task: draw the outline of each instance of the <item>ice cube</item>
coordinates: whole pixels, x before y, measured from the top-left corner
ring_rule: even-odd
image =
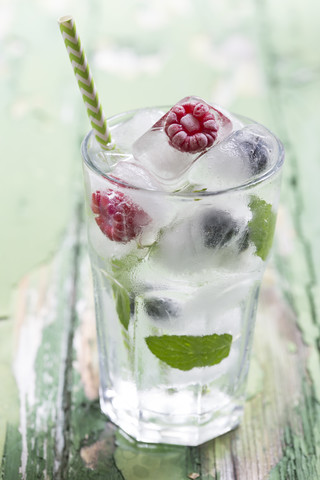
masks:
[[[176,179],[186,171],[193,160],[193,155],[180,152],[169,145],[167,136],[162,129],[156,128],[150,130],[134,143],[133,152],[135,159],[143,165],[154,175],[163,181],[168,181]]]
[[[162,116],[164,112],[158,109],[146,109],[137,112],[133,117],[128,120],[111,127],[111,132],[114,148],[107,150],[101,150],[101,144],[96,140],[95,135],[91,135],[88,151],[91,162],[102,172],[108,174],[118,162],[125,160],[130,161],[132,158],[132,144]],[[147,186],[143,188],[148,188]]]
[[[256,276],[242,272],[238,273],[232,272],[219,272],[213,282],[200,287],[193,295],[186,304],[183,314],[188,330],[188,334],[197,334],[197,327],[199,320],[203,317],[202,323],[204,324],[202,334],[208,334],[215,333],[219,334],[228,333],[234,336],[240,336],[242,312],[242,308],[256,283]]]
[[[203,154],[193,164],[188,173],[188,182],[198,188],[205,188],[209,191],[220,190],[235,187],[248,182],[272,168],[278,154],[278,145],[276,140],[267,129],[260,125],[256,124],[250,124],[241,129],[234,132],[226,139]]]
[[[177,317],[180,313],[180,304],[168,296],[162,296],[164,295],[157,296],[151,294],[145,298],[144,307],[147,314],[153,321],[158,322],[169,322]]]
[[[111,128],[111,135],[117,150],[124,152],[131,152],[133,143],[140,137],[162,117],[164,113],[162,110],[149,108],[147,109],[137,111],[132,118]]]
[[[161,184],[140,165],[134,163],[132,157],[128,157],[119,161],[114,165],[109,175],[113,177],[117,180],[119,180],[123,183],[139,188],[150,190],[162,190]]]
[[[247,218],[249,214],[244,208],[240,208],[241,216],[232,214],[225,209],[210,205],[206,206],[201,204],[201,208],[194,208],[187,218],[176,222],[162,231],[159,241],[159,250],[154,253],[159,256],[159,261],[163,262],[171,269],[183,272],[193,272],[201,274],[201,270],[205,269],[224,268],[235,268],[235,264],[241,261],[241,255],[249,246],[249,238],[247,226]]]
[[[249,125],[241,130],[235,132],[231,140],[233,143],[233,149],[238,152],[243,159],[245,168],[250,178],[255,177],[268,171],[274,164],[278,156],[279,145],[276,139],[264,126],[257,124]],[[228,150],[227,142],[226,144],[226,150]]]
[[[156,179],[141,165],[134,163],[132,156],[130,159],[118,162],[109,174],[115,181],[115,188],[123,189],[125,196],[147,213],[151,220],[143,229],[141,233],[140,240],[142,245],[151,244],[156,241],[160,229],[172,221],[180,204],[172,201],[164,195],[163,185]]]
[[[241,222],[232,216],[228,211],[215,208],[206,208],[197,223],[196,228],[194,228],[194,221],[192,225],[191,235],[196,237],[195,240],[201,242],[207,249],[215,249],[230,246],[232,242],[234,242],[237,237],[239,251],[245,250],[248,245],[248,233],[245,227],[246,226],[245,222]]]
[[[88,148],[88,155],[92,164],[97,168],[100,172],[108,174],[113,167],[119,162],[123,160],[127,160],[131,157],[130,153],[120,153],[117,149],[105,150],[101,150],[101,144],[97,140],[94,134],[91,134],[89,139]]]
[[[133,154],[136,160],[142,164],[150,173],[163,181],[170,182],[174,181],[182,175],[199,155],[224,139],[232,130],[232,121],[216,107],[205,102],[197,97],[186,97],[180,101],[133,144]]]

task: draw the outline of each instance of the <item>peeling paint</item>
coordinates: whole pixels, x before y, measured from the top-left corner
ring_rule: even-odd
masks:
[[[88,256],[82,264],[80,275],[85,280],[82,289],[86,293],[85,297],[80,297],[77,302],[76,307],[77,314],[81,321],[80,327],[76,331],[74,342],[74,346],[76,353],[76,360],[74,365],[81,377],[82,384],[86,395],[89,400],[93,400],[99,397],[99,366],[97,345],[96,328],[94,309],[94,303],[91,273]]]
[[[28,431],[27,416],[28,410],[33,408],[36,400],[36,392],[35,394],[36,383],[35,362],[38,350],[42,340],[42,331],[46,322],[46,309],[42,312],[39,304],[39,300],[42,296],[42,291],[31,287],[26,286],[24,291],[26,292],[26,298],[22,299],[23,303],[28,311],[20,311],[21,317],[17,319],[18,336],[19,340],[15,357],[14,368],[14,372],[19,392],[20,404],[20,431],[22,438],[21,472],[23,476],[25,475],[28,455],[28,445],[27,435]],[[51,290],[50,303],[53,310],[56,302]],[[37,316],[33,312],[37,311],[40,307],[40,311]]]

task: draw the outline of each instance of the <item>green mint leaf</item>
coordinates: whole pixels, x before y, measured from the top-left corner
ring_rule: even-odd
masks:
[[[212,366],[219,363],[229,355],[232,340],[232,336],[228,334],[197,336],[178,336],[172,335],[154,336],[150,336],[145,339],[148,347],[153,354],[162,361],[174,368],[185,371],[198,367]]]
[[[112,281],[111,285],[115,300],[116,309],[119,319],[121,323],[127,331],[129,325],[130,317],[130,298],[126,290],[116,282]]]
[[[127,255],[119,259],[112,259],[111,264],[113,274],[113,278],[119,283],[128,291],[130,291],[132,286],[132,273],[133,269],[137,267],[137,266],[140,261],[140,257],[137,255]]]
[[[130,254],[118,259],[112,259],[111,265],[112,267],[113,277],[111,283],[112,288],[115,300],[116,309],[120,322],[127,331],[129,324],[131,311],[130,304],[130,297],[129,293],[132,289],[132,271],[142,259],[137,255],[130,255]]]
[[[131,305],[129,292],[131,291],[131,272],[140,260],[137,256],[128,255],[120,259],[112,259],[111,262],[112,273],[110,275],[107,271],[101,270],[109,281],[112,289],[117,313],[120,321],[127,331],[129,325],[131,310]]]
[[[115,302],[116,310],[120,321],[127,331],[129,325],[131,309],[130,301],[130,297],[126,289],[113,277],[103,270],[100,270],[103,274],[108,280],[110,284],[112,289]]]
[[[256,248],[256,254],[264,261],[267,257],[272,245],[276,221],[276,215],[272,210],[272,205],[256,196],[252,196],[249,205],[252,212],[252,218],[248,223],[249,233],[251,241],[253,242]]]

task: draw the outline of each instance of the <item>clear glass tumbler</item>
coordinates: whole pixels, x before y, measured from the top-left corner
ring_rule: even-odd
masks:
[[[82,145],[87,211],[88,241],[93,276],[100,370],[100,398],[102,411],[116,424],[138,441],[187,445],[198,445],[236,427],[241,419],[259,291],[274,232],[284,152],[281,144],[276,138],[274,155],[276,160],[272,168],[245,184],[219,191],[182,192],[174,193],[137,188],[109,175],[89,153],[92,133],[88,133]],[[144,226],[134,239],[124,242],[111,240],[104,233],[103,213],[97,206],[97,197],[100,207],[107,198],[110,214],[115,215],[113,198],[129,203]],[[109,119],[111,129],[132,117],[135,112],[128,112]],[[133,227],[128,213],[128,232]]]

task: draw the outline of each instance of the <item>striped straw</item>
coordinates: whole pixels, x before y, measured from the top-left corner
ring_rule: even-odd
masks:
[[[95,86],[87,61],[86,56],[82,48],[80,40],[76,30],[75,22],[71,16],[63,16],[58,19],[59,25],[74,73],[86,107],[89,119],[97,140],[104,149],[110,149],[114,146],[111,139],[111,135],[107,126],[107,122],[101,106]]]

